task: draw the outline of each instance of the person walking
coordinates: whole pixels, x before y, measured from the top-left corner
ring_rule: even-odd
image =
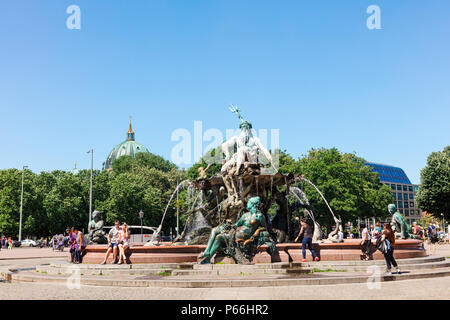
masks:
[[[319,259],[317,255],[312,247],[312,240],[313,232],[312,227],[308,224],[307,223],[305,218],[302,218],[300,224],[301,222],[301,228],[299,233],[297,237],[294,242],[297,242],[301,236],[303,237],[302,242],[302,254],[303,258],[302,262],[306,262],[306,246],[307,246],[311,253],[314,261],[319,261]]]
[[[397,274],[400,274],[401,272],[395,259],[394,255],[395,235],[389,223],[384,223],[384,229],[381,235],[377,240],[377,248],[383,253],[386,263],[387,268],[386,273],[388,275],[392,275],[391,268],[393,265],[397,270]]]
[[[8,250],[12,250],[13,245],[12,240],[12,239],[10,236],[8,239]]]

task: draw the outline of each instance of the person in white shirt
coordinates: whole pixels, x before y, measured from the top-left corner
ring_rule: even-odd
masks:
[[[361,259],[364,260],[370,260],[372,255],[371,250],[372,245],[371,240],[371,236],[370,231],[369,231],[364,223],[363,223],[359,226],[362,230],[361,235],[362,235],[362,239],[360,245],[362,252]]]

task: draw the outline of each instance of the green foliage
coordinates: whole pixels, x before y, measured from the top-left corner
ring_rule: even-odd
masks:
[[[206,152],[204,156],[196,163],[192,167],[188,169],[187,175],[190,180],[195,180],[199,178],[199,174],[198,169],[202,166],[205,170],[210,163],[212,164],[206,173],[208,178],[209,178],[220,172],[222,165],[223,154],[220,146],[216,148]]]
[[[120,157],[119,159],[115,160],[112,166],[114,173],[118,174],[135,170],[137,168],[154,168],[163,172],[168,172],[176,168],[176,165],[165,159],[160,156],[149,153],[137,153],[134,158],[128,155]]]
[[[352,154],[341,154],[336,148],[328,149],[313,149],[309,151],[308,155],[299,159],[300,173],[317,186],[328,201],[335,214],[342,217],[344,223],[348,221],[354,221],[358,218],[369,217],[383,217],[387,216],[387,205],[393,202],[392,191],[386,186],[381,184],[377,173],[371,172],[371,168],[365,165],[366,161]],[[325,203],[320,196],[309,184],[305,184],[304,188],[308,197],[310,202],[319,214],[319,223],[325,225],[330,226],[334,224],[332,217]]]
[[[148,154],[140,153],[134,158],[126,156],[122,157],[115,162],[113,172],[93,170],[93,209],[99,210],[107,226],[111,225],[116,218],[131,225],[141,225],[138,213],[142,208],[144,212],[144,225],[158,226],[169,198],[178,183],[186,179],[186,171],[177,169],[175,165],[159,156]],[[76,226],[87,231],[89,208],[90,170],[81,170],[77,175],[63,171],[42,172],[37,174],[25,169],[24,184],[23,219],[23,238],[30,236],[47,236],[64,232],[67,227]],[[19,226],[20,195],[22,171],[14,169],[0,170],[0,233],[17,238]],[[170,226],[174,226],[174,221],[175,204],[169,207],[163,228],[164,232],[169,232]],[[184,205],[181,200],[180,207]]]
[[[434,152],[429,155],[426,167],[421,170],[421,183],[416,198],[417,204],[422,210],[433,213],[438,217],[443,212],[445,219],[450,219],[450,146],[446,146],[442,152]]]

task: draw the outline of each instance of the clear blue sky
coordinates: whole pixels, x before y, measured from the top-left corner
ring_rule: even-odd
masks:
[[[0,4],[0,169],[29,165],[33,171],[71,169],[76,160],[79,168],[89,168],[90,160],[86,150],[95,149],[95,168],[100,168],[109,151],[124,139],[128,128],[128,116],[132,115],[137,141],[148,147],[150,151],[168,158],[176,143],[171,141],[171,133],[179,127],[193,131],[194,120],[202,120],[204,128],[232,129],[239,123],[227,108],[229,103],[237,103],[256,128],[280,129],[280,145],[296,157],[315,147],[336,147],[344,152],[353,152],[369,161],[390,164],[403,168],[414,184],[419,182],[419,175],[430,152],[441,150],[450,143],[450,40],[450,2],[446,0],[347,1],[177,0],[106,1],[96,0],[2,0]],[[366,9],[372,3],[381,7],[381,30],[368,30]],[[81,30],[68,30],[66,7],[76,3],[81,9]]]

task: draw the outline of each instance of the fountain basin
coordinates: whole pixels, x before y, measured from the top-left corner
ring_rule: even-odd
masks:
[[[167,263],[189,263],[198,262],[198,255],[205,250],[206,245],[162,245],[149,247],[139,246],[133,246],[128,249],[127,255],[128,261],[134,264]],[[359,245],[361,240],[355,239],[349,239],[342,243],[313,243],[313,247],[319,255],[322,261],[360,260],[361,251]],[[268,263],[298,261],[302,259],[302,243],[281,243],[276,245],[277,249],[272,259],[266,251],[267,247],[263,246],[258,248],[258,252],[253,259],[253,263]],[[401,259],[423,257],[427,255],[422,246],[423,241],[419,240],[397,240],[395,245],[394,258]],[[83,263],[97,264],[102,262],[107,249],[107,245],[91,245],[86,248],[86,252],[83,258]],[[217,255],[214,262],[232,263],[231,259]],[[380,260],[384,259],[382,254],[378,250],[373,255],[374,260]],[[309,250],[307,250],[307,259],[312,260]],[[107,262],[112,263],[112,253]]]

